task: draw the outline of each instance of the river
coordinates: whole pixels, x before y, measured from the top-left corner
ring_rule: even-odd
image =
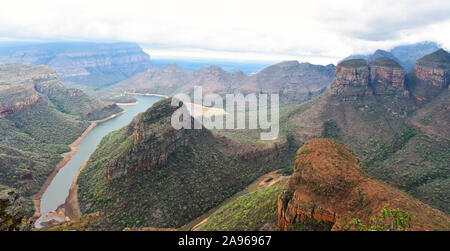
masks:
[[[56,175],[44,193],[41,199],[40,206],[41,217],[36,222],[35,226],[38,228],[42,227],[40,223],[48,221],[52,219],[59,221],[64,220],[55,216],[46,217],[50,211],[55,210],[64,203],[69,194],[69,190],[78,171],[84,161],[88,159],[90,155],[94,152],[101,139],[109,133],[119,129],[129,124],[138,113],[146,111],[150,107],[156,102],[163,99],[159,97],[145,96],[135,96],[139,103],[133,106],[121,106],[126,112],[109,120],[100,123],[91,130],[79,144],[77,152],[69,161]]]

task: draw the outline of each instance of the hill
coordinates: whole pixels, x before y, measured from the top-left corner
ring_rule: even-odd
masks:
[[[278,222],[280,230],[340,230],[354,218],[360,219],[363,225],[371,225],[371,218],[377,215],[385,205],[413,215],[410,230],[447,230],[450,226],[450,219],[447,215],[388,185],[373,179],[361,168],[358,158],[345,146],[331,139],[312,139],[304,144],[297,152],[293,174],[289,179],[278,199]]]

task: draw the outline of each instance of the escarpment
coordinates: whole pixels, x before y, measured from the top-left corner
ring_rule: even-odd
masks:
[[[363,59],[353,59],[344,61],[337,65],[335,75],[335,80],[331,87],[331,95],[339,97],[345,100],[355,100],[359,97],[362,97],[375,95],[394,94],[398,93],[406,95],[404,85],[405,78],[404,76],[402,67],[396,62],[390,58],[382,57],[374,60],[369,64]]]
[[[297,152],[294,168],[294,172],[286,184],[283,191],[278,198],[278,222],[280,230],[339,230],[353,218],[359,218],[363,223],[368,224],[371,217],[377,215],[386,203],[392,208],[398,208],[413,215],[411,230],[430,230],[447,229],[450,225],[450,218],[445,214],[392,187],[371,178],[361,167],[359,161],[346,146],[331,139],[316,138],[305,143]]]

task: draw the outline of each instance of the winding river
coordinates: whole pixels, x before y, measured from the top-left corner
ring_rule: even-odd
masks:
[[[147,96],[134,96],[138,101],[138,105],[128,106],[121,106],[126,112],[118,116],[104,122],[98,123],[83,139],[79,144],[77,152],[63,168],[59,170],[42,196],[40,203],[40,211],[42,216],[36,221],[35,226],[40,229],[42,223],[53,219],[54,220],[61,221],[64,219],[54,216],[47,217],[50,211],[54,211],[61,205],[65,203],[65,201],[69,194],[69,190],[77,174],[79,169],[83,164],[95,150],[102,138],[112,131],[120,129],[130,123],[137,114],[146,110],[156,102],[162,99],[161,97]]]

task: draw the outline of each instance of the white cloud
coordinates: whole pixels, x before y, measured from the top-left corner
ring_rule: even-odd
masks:
[[[394,1],[335,1],[239,0],[216,1],[208,0],[184,0],[146,1],[130,0],[124,1],[48,0],[32,1],[16,0],[2,3],[0,11],[0,40],[19,39],[61,40],[136,41],[151,52],[190,56],[193,53],[199,57],[219,57],[243,59],[247,57],[251,59],[270,60],[298,59],[318,63],[334,63],[339,59],[353,53],[367,53],[378,48],[387,49],[401,43],[409,43],[425,40],[433,40],[441,44],[446,48],[450,48],[450,2],[445,0],[411,1],[398,0]]]

